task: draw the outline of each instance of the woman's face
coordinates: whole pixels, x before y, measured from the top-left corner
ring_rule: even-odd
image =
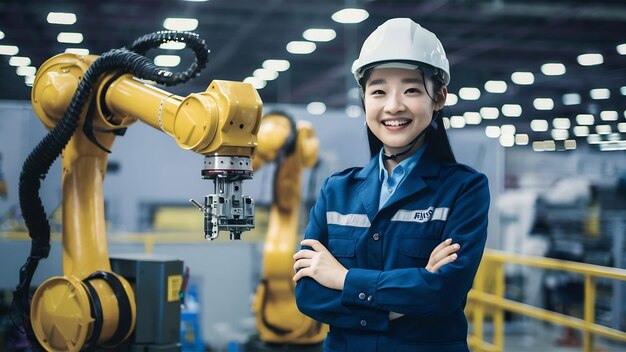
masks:
[[[441,97],[433,91],[433,82],[429,78],[425,83],[421,71],[398,68],[383,68],[373,70],[366,83],[364,93],[364,101],[366,116],[366,122],[371,131],[384,145],[385,153],[392,154],[402,152],[411,141],[430,124],[434,111],[443,108],[447,91],[444,86],[442,99],[435,103],[430,97]],[[423,143],[419,141],[416,149]],[[428,94],[425,89],[425,84],[428,88]]]

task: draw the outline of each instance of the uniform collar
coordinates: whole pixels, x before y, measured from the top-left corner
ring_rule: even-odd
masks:
[[[434,151],[431,144],[426,144],[424,152],[417,164],[410,172],[411,176],[415,175],[423,177],[430,177],[438,174],[440,166],[440,161],[436,160],[434,156]],[[356,174],[356,178],[361,179],[365,179],[373,172],[375,173],[379,171],[379,155],[371,158],[367,165]],[[378,175],[374,175],[378,180]]]
[[[393,204],[402,199],[409,197],[425,188],[427,184],[424,178],[432,177],[438,175],[442,162],[436,159],[432,144],[428,144],[416,166],[410,172],[402,183],[383,208]],[[381,183],[378,176],[379,166],[377,157],[372,157],[367,165],[360,171],[356,174],[355,178],[364,180],[358,188],[359,194],[364,206],[370,221],[373,221],[376,215],[379,211],[379,199]]]

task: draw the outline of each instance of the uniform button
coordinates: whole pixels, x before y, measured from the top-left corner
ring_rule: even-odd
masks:
[[[380,237],[378,233],[374,233],[376,234],[373,234],[372,238],[374,241],[378,241]]]
[[[367,300],[371,302],[373,300],[373,296],[371,295],[370,294],[367,298]]]
[[[359,299],[365,299],[365,294],[363,293],[359,293]]]
[[[365,327],[367,325],[367,321],[365,320],[361,320],[360,322],[361,326]]]

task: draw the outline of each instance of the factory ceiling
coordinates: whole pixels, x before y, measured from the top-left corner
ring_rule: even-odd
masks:
[[[48,58],[69,48],[87,48],[91,54],[101,54],[111,49],[130,45],[137,37],[163,29],[166,18],[197,18],[197,28],[193,30],[205,39],[210,51],[208,67],[196,79],[181,86],[166,88],[171,92],[181,95],[205,90],[212,79],[243,81],[270,59],[289,60],[289,68],[258,90],[264,103],[308,104],[312,102],[323,102],[326,107],[343,109],[352,105],[360,106],[350,68],[365,37],[382,22],[393,17],[410,17],[438,35],[446,50],[451,66],[449,92],[458,98],[456,104],[447,107],[446,115],[453,126],[466,125],[491,126],[514,125],[517,134],[527,133],[531,141],[552,140],[554,128],[567,130],[569,140],[590,140],[584,130],[600,139],[626,140],[626,3],[620,0],[577,1],[569,0],[474,0],[371,1],[301,0],[223,0],[195,1],[169,0],[119,0],[97,1],[73,0],[3,0],[0,4],[0,46],[16,46],[20,51],[13,56],[30,58],[30,66],[37,68]],[[9,55],[0,55],[0,99],[29,100],[31,87],[25,84],[25,76],[18,75]],[[290,41],[304,40],[302,32],[311,28],[333,29],[336,37],[329,41],[316,43],[316,49],[310,54],[291,54],[285,47]],[[346,7],[367,10],[368,17],[359,23],[347,24],[334,21],[332,15]],[[164,54],[181,56],[181,64],[171,70],[184,70],[192,61],[191,50],[154,49],[147,54],[152,57]],[[52,24],[46,21],[50,12],[74,13],[77,20],[71,24]],[[83,41],[76,44],[61,43],[56,40],[60,32],[82,33]],[[504,93],[493,93],[484,84],[493,80],[505,82],[507,87]],[[548,121],[547,129],[539,125],[531,126],[533,120]],[[529,76],[532,72],[531,84],[514,83]]]

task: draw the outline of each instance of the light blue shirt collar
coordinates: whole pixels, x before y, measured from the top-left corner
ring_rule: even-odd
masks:
[[[412,155],[402,161],[395,167],[390,176],[388,175],[383,163],[383,149],[382,147],[378,157],[379,171],[379,180],[381,181],[381,185],[379,201],[379,209],[383,207],[388,200],[395,192],[398,187],[410,172],[415,168],[424,152],[426,143],[424,144]]]

